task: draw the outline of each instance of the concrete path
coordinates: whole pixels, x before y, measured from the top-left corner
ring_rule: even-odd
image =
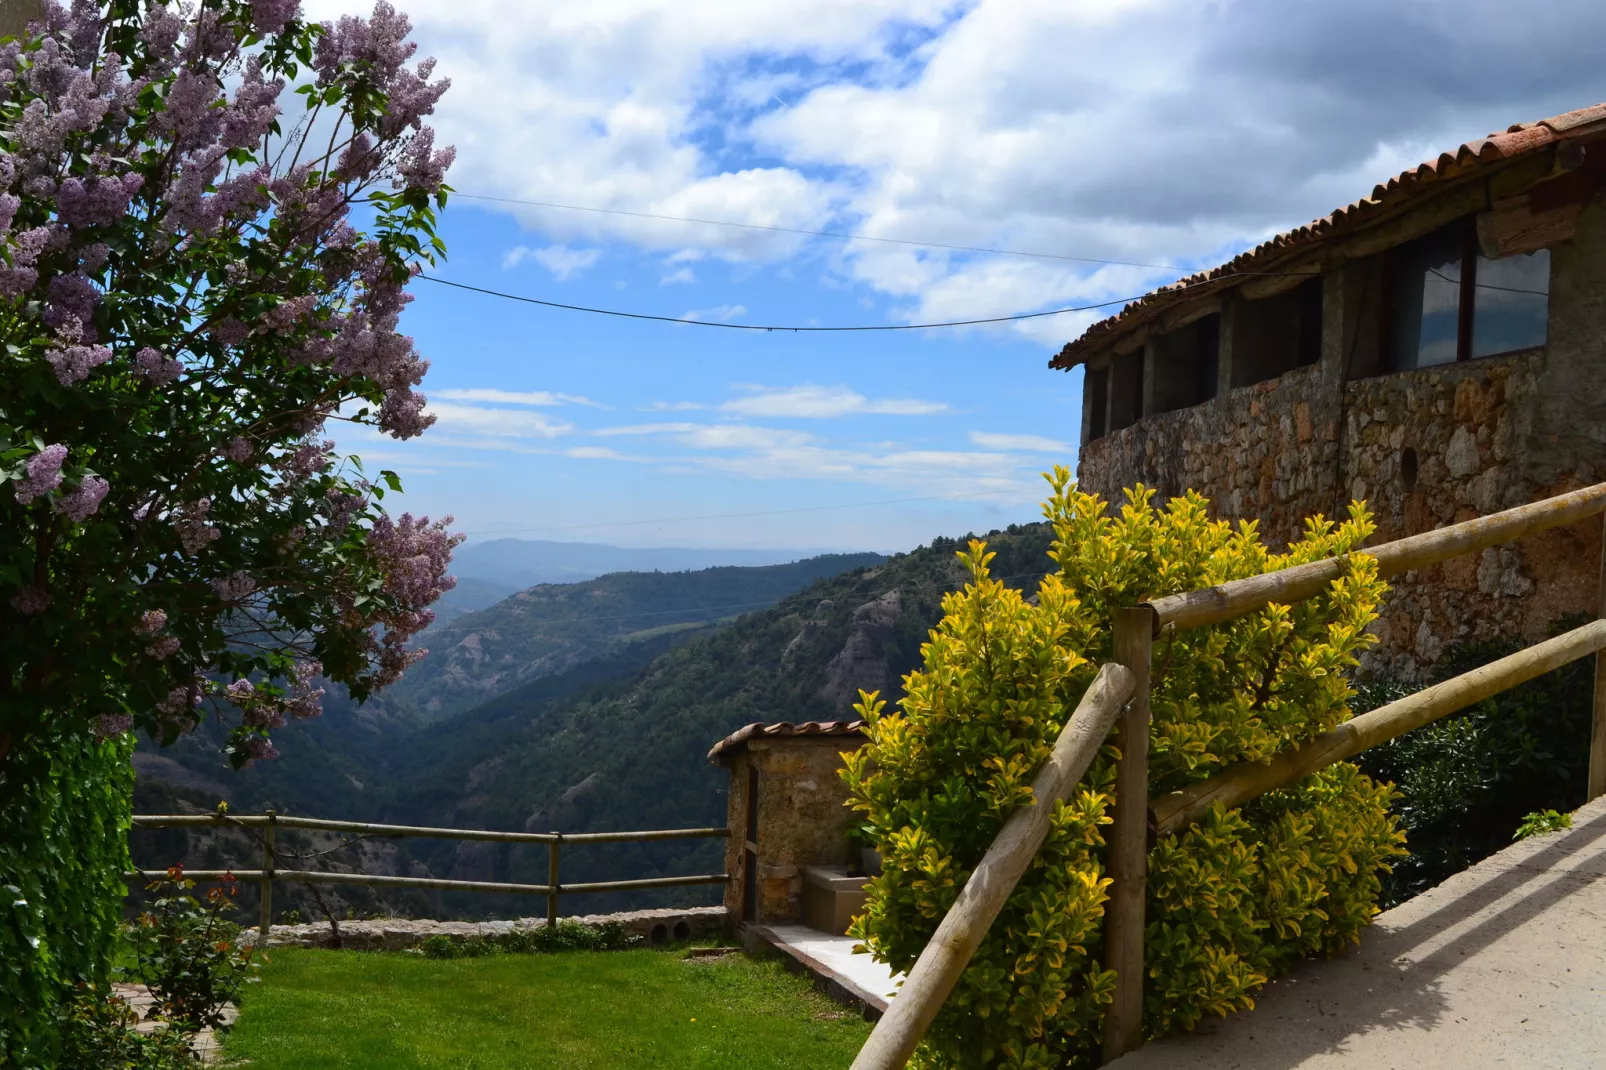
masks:
[[[1198,1067],[1226,1070],[1414,1070],[1498,1067],[1593,1070],[1606,1066],[1606,803],[1605,797],[1575,813],[1573,829],[1521,842],[1378,918],[1355,951],[1332,961],[1308,961],[1262,991],[1255,1010],[1202,1025],[1197,1034],[1158,1041],[1110,1065],[1113,1070],[1175,1070]]]
[[[833,994],[863,1004],[876,1016],[883,1012],[902,978],[867,954],[853,952],[856,940],[847,936],[830,934],[799,924],[768,924],[750,927],[757,936],[815,976]],[[833,987],[840,987],[841,992],[832,992]]]

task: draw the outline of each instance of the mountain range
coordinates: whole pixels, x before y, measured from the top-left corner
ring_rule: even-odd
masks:
[[[711,744],[747,722],[849,718],[860,688],[895,700],[941,610],[942,597],[966,579],[954,555],[964,540],[940,539],[896,557],[832,555],[780,566],[604,576],[582,584],[538,586],[490,607],[437,625],[426,637],[432,652],[399,683],[361,708],[334,700],[324,718],[275,736],[283,758],[233,775],[215,757],[216,729],[203,729],[163,752],[144,749],[135,809],[213,806],[222,791],[238,812],[274,805],[283,812],[410,824],[565,832],[717,825],[724,823],[724,773],[705,759]],[[363,868],[481,880],[545,881],[543,849],[411,839],[384,849],[361,843]],[[718,844],[696,841],[601,846],[564,855],[566,881],[601,880],[706,871],[719,864]],[[1034,523],[991,534],[995,575],[1028,589],[1049,569],[1047,526]],[[531,911],[516,897],[416,895],[385,898],[385,906],[419,913],[478,915]],[[250,846],[139,834],[134,850],[231,857]],[[672,889],[655,896],[589,897],[564,909],[589,910],[711,899],[708,889]],[[368,899],[341,888],[338,899],[361,908]]]

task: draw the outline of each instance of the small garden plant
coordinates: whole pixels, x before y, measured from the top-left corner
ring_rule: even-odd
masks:
[[[973,577],[967,589],[950,595],[896,712],[871,694],[860,704],[870,742],[846,758],[845,780],[883,855],[884,867],[852,932],[896,970],[909,970],[1007,816],[1031,798],[1031,780],[1099,666],[1111,660],[1111,616],[1118,607],[1332,556],[1344,556],[1344,572],[1323,594],[1295,606],[1274,606],[1213,628],[1166,634],[1157,641],[1152,669],[1151,793],[1174,791],[1237,762],[1263,760],[1332,728],[1350,716],[1348,679],[1386,586],[1359,547],[1374,527],[1361,504],[1341,524],[1317,517],[1284,554],[1267,549],[1253,523],[1235,527],[1209,519],[1206,500],[1189,493],[1158,509],[1140,486],[1113,517],[1100,497],[1078,491],[1064,468],[1055,470],[1045,512],[1057,535],[1050,554],[1057,564],[1031,600],[990,576],[986,546],[976,541],[960,556]],[[1348,946],[1376,911],[1380,872],[1403,851],[1388,788],[1343,762],[1234,812],[1222,809],[1150,851],[1145,952],[1145,1022],[1152,1035],[1191,1029],[1204,1017],[1248,1008],[1255,990],[1298,957]],[[1049,836],[949,999],[916,1059],[920,1066],[1039,1068],[1093,1065],[1116,975],[1102,963],[1103,910],[1107,895],[1102,827],[1110,822],[1116,751],[1107,745],[1077,790],[1058,806]]]
[[[175,865],[164,878],[147,886],[154,900],[129,929],[126,940],[133,964],[121,971],[128,980],[146,985],[154,998],[155,1030],[138,1033],[139,1018],[127,1001],[113,994],[109,987],[81,985],[60,1015],[59,1029],[62,1040],[61,1070],[163,1070],[196,1065],[191,1040],[203,1029],[221,1029],[226,1022],[226,1007],[237,1002],[244,986],[256,979],[257,963],[250,947],[240,942],[240,927],[232,919],[238,887],[233,878],[225,879],[198,898],[193,894],[196,884]]]
[[[1572,828],[1572,816],[1552,809],[1527,814],[1513,835],[1514,840],[1521,840],[1531,837]]]

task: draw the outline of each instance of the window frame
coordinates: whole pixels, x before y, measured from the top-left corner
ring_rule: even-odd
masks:
[[[1386,252],[1383,285],[1386,314],[1379,318],[1380,346],[1385,356],[1385,366],[1389,374],[1416,371],[1511,355],[1547,345],[1549,340],[1548,320],[1550,289],[1548,246],[1516,255],[1530,255],[1542,251],[1547,252],[1547,273],[1545,297],[1546,324],[1545,341],[1536,346],[1526,346],[1478,355],[1473,354],[1478,288],[1478,266],[1480,259],[1504,259],[1484,257],[1476,226],[1476,215],[1469,215],[1438,229],[1396,246]],[[1456,354],[1454,360],[1436,364],[1405,363],[1397,342],[1400,311],[1401,260],[1424,244],[1448,232],[1458,232],[1460,248],[1460,268],[1456,326]]]

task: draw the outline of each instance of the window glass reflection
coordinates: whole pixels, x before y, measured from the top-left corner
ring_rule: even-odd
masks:
[[[1470,356],[1480,357],[1543,346],[1547,339],[1548,293],[1550,274],[1550,250],[1542,249],[1535,252],[1489,260],[1479,256],[1476,263],[1474,313]]]
[[[1395,266],[1394,318],[1391,343],[1396,369],[1403,370],[1455,362],[1458,356],[1458,332],[1464,239],[1459,231],[1449,230],[1418,243],[1400,254]]]

